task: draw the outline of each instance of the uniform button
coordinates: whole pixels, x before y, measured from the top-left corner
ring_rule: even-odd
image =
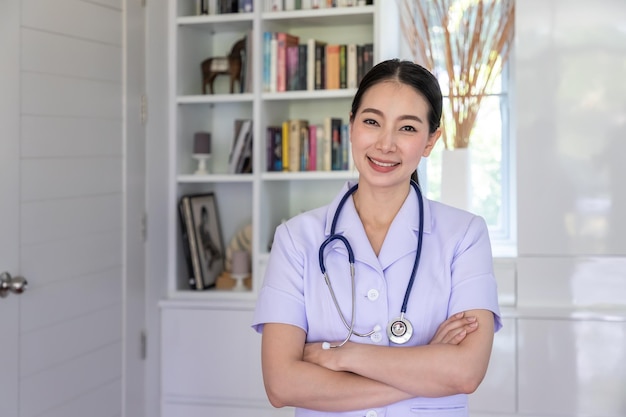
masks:
[[[377,417],[377,412],[374,410],[370,410],[366,413],[366,417]]]
[[[379,291],[375,289],[370,289],[367,294],[367,296],[370,301],[374,301],[378,299],[379,295]]]
[[[381,332],[376,332],[370,335],[370,339],[375,343],[380,343],[382,339],[382,335]]]

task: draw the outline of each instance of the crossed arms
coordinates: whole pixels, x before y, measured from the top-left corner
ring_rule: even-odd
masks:
[[[262,364],[265,388],[271,404],[276,407],[291,406],[324,411],[347,411],[364,408],[385,406],[395,402],[419,396],[426,397],[439,397],[462,393],[471,393],[478,387],[486,372],[494,336],[494,317],[492,312],[487,310],[471,310],[451,317],[440,325],[437,332],[428,345],[405,347],[389,347],[349,342],[339,348],[323,350],[320,343],[306,343],[306,334],[301,328],[286,324],[268,323],[264,325],[262,340]]]

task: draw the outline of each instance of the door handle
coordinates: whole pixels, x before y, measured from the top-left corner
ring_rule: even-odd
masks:
[[[27,287],[27,283],[26,279],[20,276],[12,277],[8,272],[4,272],[0,274],[0,297],[3,298],[7,296],[11,292],[15,294],[20,294],[25,291]]]

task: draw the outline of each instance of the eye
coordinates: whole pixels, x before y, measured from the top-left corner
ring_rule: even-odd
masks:
[[[378,125],[378,122],[376,120],[369,118],[363,120],[363,123],[371,125]]]
[[[402,131],[411,132],[416,132],[417,130],[416,128],[410,125],[405,125],[407,126],[403,126],[399,129]]]

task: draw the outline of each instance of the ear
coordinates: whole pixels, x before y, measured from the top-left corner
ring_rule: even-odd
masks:
[[[352,139],[353,135],[352,134],[354,118],[353,120],[353,114],[351,111],[349,114],[349,137],[350,143],[352,143]]]
[[[441,128],[439,128],[429,136],[428,141],[422,155],[424,157],[428,157],[440,137],[442,133]]]

